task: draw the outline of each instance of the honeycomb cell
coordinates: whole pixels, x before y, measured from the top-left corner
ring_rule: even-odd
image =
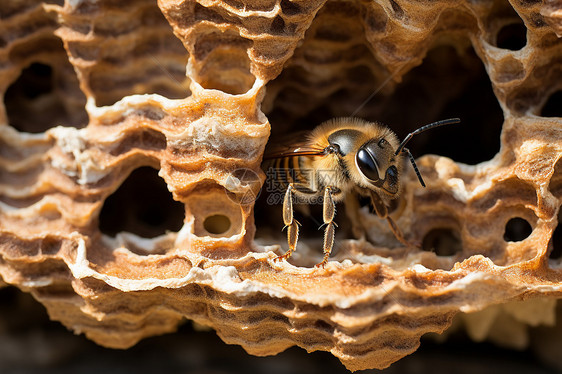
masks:
[[[458,231],[450,228],[435,228],[428,232],[424,237],[422,243],[422,248],[427,251],[432,251],[441,256],[450,256],[462,251],[462,242]]]
[[[230,220],[227,216],[220,214],[214,214],[216,215],[211,215],[205,218],[203,225],[204,229],[211,234],[218,235],[223,234],[229,230],[231,224]]]
[[[171,99],[185,98],[190,95],[189,80],[186,76],[186,67],[188,56],[180,41],[174,35],[170,26],[154,2],[138,0],[113,8],[110,2],[99,2],[98,12],[111,11],[112,17],[96,17],[92,19],[77,17],[74,22],[64,23],[62,32],[73,33],[75,37],[68,41],[68,50],[76,69],[81,74],[84,87],[95,99],[96,106],[109,106],[125,97],[137,94],[158,94]],[[73,11],[79,13],[83,10],[79,6]]]
[[[506,225],[504,235],[503,237],[505,241],[516,242],[522,241],[528,237],[532,233],[532,228],[530,224],[525,219],[518,217],[514,217],[509,220]]]
[[[73,69],[67,59],[61,41],[56,39],[57,43],[50,51],[48,57],[31,63],[22,70],[17,79],[7,89],[4,96],[4,102],[9,124],[20,132],[37,133],[42,133],[53,127],[60,126],[84,127],[88,121],[88,117],[84,108],[86,102],[86,98],[79,88],[79,82]],[[45,115],[38,117],[32,115],[39,111]]]
[[[507,49],[513,51],[517,51],[525,47],[527,42],[526,37],[527,29],[523,23],[514,23],[503,26],[498,33],[496,39],[496,45],[498,48]]]
[[[250,61],[247,50],[251,43],[248,40],[233,34],[218,32],[210,32],[198,39],[194,46],[195,51],[195,55],[201,62],[197,64],[192,64],[193,73],[192,78],[205,89],[216,89],[234,95],[246,93],[253,86],[255,79],[250,70]]]
[[[234,201],[224,189],[216,186],[209,186],[211,187],[196,191],[190,194],[186,201],[187,206],[190,214],[193,218],[193,234],[197,237],[202,238],[206,237],[217,238],[229,238],[242,235],[245,229],[244,213],[242,208]]]
[[[169,231],[178,231],[183,226],[184,208],[183,204],[173,200],[163,179],[158,176],[158,171],[150,167],[142,167],[134,170],[113,194],[108,197],[105,201],[99,217],[99,227],[102,233],[113,236],[121,232],[129,232],[145,238],[153,238],[164,234]]]

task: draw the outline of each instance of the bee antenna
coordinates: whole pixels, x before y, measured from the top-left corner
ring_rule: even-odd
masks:
[[[457,118],[450,118],[452,119],[441,120],[421,127],[413,132],[409,133],[400,144],[396,150],[395,155],[397,155],[402,152],[406,153],[412,165],[421,185],[425,188],[426,186],[422,177],[418,169],[414,159],[409,149],[405,148],[406,143],[415,135],[419,134],[425,131],[433,128],[451,124],[459,123],[461,119]]]
[[[415,135],[416,135],[433,128],[451,124],[459,123],[461,119],[457,118],[450,118],[452,119],[447,119],[435,122],[421,127],[413,132],[409,133],[400,144],[396,150],[395,155],[397,155],[403,151],[404,147],[409,140]],[[408,151],[409,157],[411,157],[411,155]],[[420,180],[421,182],[421,177]]]
[[[418,178],[421,185],[425,188],[426,186],[422,177],[419,171],[415,162],[414,158],[408,148],[403,148],[402,151],[407,154],[408,157],[411,163]]]

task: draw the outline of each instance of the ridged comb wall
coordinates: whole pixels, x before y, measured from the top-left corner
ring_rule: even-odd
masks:
[[[499,303],[522,324],[552,323],[556,300],[562,296],[562,243],[557,230],[562,191],[562,16],[556,1],[340,1],[136,0],[127,2],[88,0],[80,1],[4,1],[0,7],[0,282],[29,292],[46,307],[51,318],[107,347],[127,348],[147,336],[173,331],[186,318],[214,328],[224,341],[241,345],[252,355],[272,355],[294,345],[310,350],[329,350],[350,369],[382,368],[415,351],[423,333],[444,331],[459,312],[475,312]],[[393,217],[409,239],[422,242],[424,249],[402,248],[384,223],[363,207],[359,214],[369,230],[367,241],[356,241],[341,227],[334,256],[324,270],[309,267],[321,259],[320,231],[305,229],[292,263],[273,261],[285,243],[280,212],[257,196],[265,176],[259,166],[269,136],[313,127],[326,118],[351,115],[385,122],[402,137],[419,126],[449,116],[460,116],[463,124],[413,140],[411,147],[428,187],[423,190],[412,171],[402,177],[404,191]],[[485,336],[481,326],[467,320],[475,335]],[[344,209],[339,209],[335,222],[346,221]],[[542,304],[540,314],[527,305]]]

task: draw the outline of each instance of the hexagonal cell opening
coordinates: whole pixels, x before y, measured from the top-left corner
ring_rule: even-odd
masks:
[[[179,231],[183,225],[185,211],[183,203],[174,200],[164,180],[158,176],[158,171],[150,167],[140,167],[132,172],[115,192],[106,199],[100,213],[99,220],[99,227],[102,233],[113,237],[122,232],[129,232],[145,238],[152,238],[163,235],[170,231],[175,232]]]

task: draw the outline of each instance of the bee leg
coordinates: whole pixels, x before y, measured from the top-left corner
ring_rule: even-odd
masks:
[[[377,215],[381,218],[387,218],[388,214],[388,210],[386,206],[383,201],[377,193],[373,191],[370,191],[371,203]]]
[[[293,219],[293,223],[287,227],[287,232],[289,249],[286,253],[275,258],[274,261],[279,261],[288,259],[294,251],[296,247],[298,239],[299,230],[298,226],[300,225],[298,221],[294,220]]]
[[[293,186],[289,185],[285,194],[283,204],[283,219],[284,223],[287,228],[287,237],[289,249],[284,255],[279,256],[274,259],[274,261],[279,261],[288,259],[291,256],[295,249],[297,244],[299,231],[299,222],[294,219],[293,212],[293,197],[292,190]]]
[[[318,263],[315,267],[324,267],[327,262],[333,247],[334,242],[335,230],[336,225],[333,221],[335,214],[336,207],[332,195],[332,187],[327,186],[324,191],[323,208],[323,221],[326,226],[324,236],[323,250],[324,256],[322,262]]]
[[[416,241],[412,242],[405,239],[403,233],[394,221],[390,216],[387,216],[386,218],[392,231],[394,235],[400,242],[401,243],[407,247],[414,247],[420,249],[421,249],[421,243]]]
[[[405,239],[403,234],[392,218],[388,214],[388,210],[386,206],[378,194],[374,192],[371,192],[371,201],[375,210],[375,211],[380,218],[384,218],[387,220],[392,232],[398,241],[402,244],[408,247],[420,247],[420,245],[416,243],[409,242]]]
[[[386,218],[393,233],[396,238],[404,245],[408,247],[421,247],[420,243],[415,243],[407,241],[404,237],[403,233],[402,232],[391,217],[387,216]]]

